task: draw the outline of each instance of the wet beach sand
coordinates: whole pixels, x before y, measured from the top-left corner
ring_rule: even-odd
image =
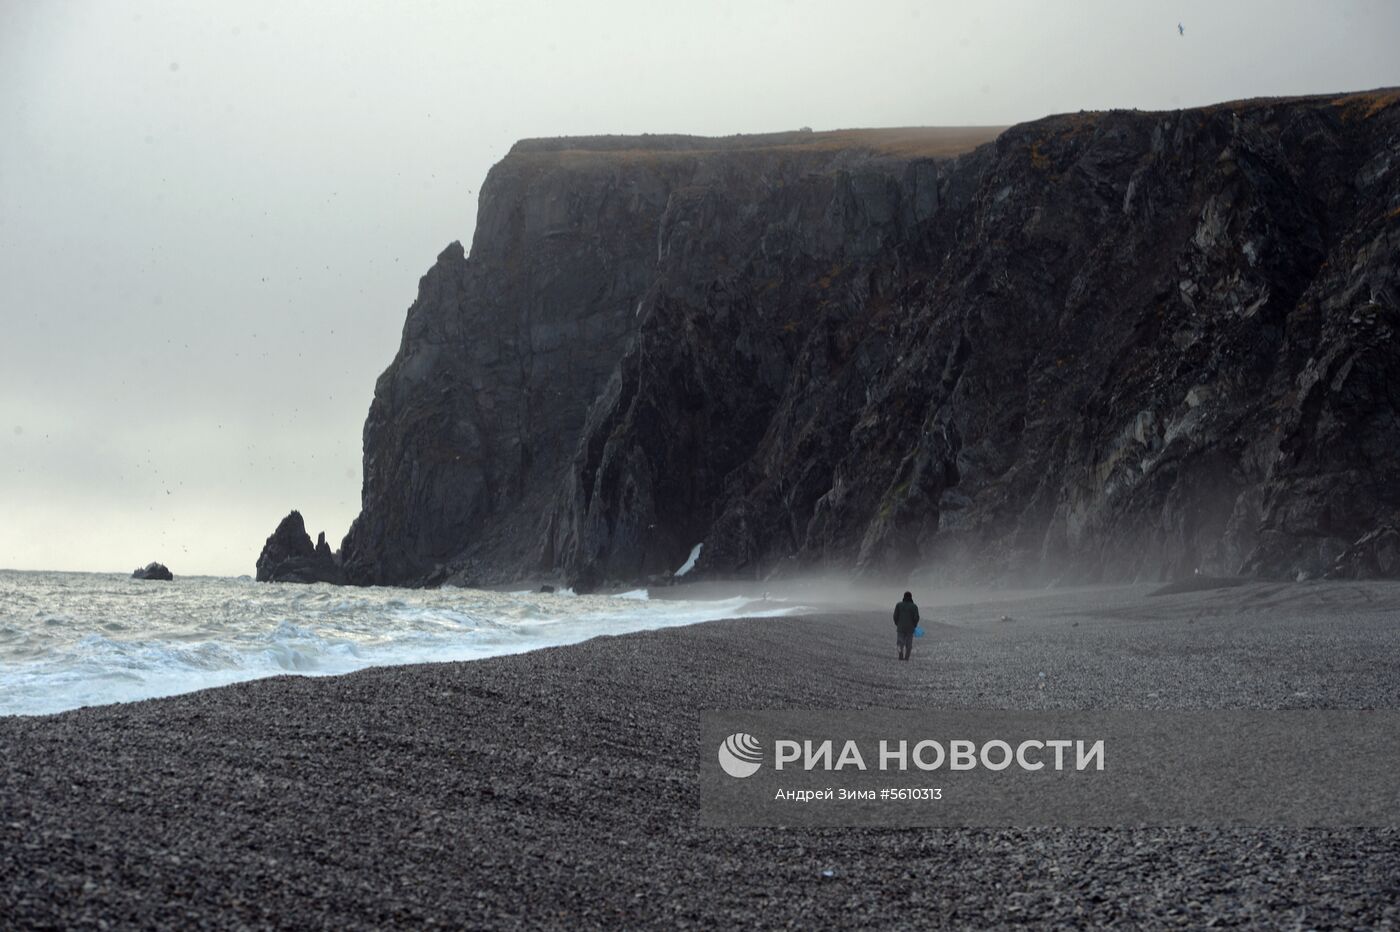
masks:
[[[900,927],[1058,925],[1359,927],[1400,922],[1400,831],[1246,829],[822,830],[702,828],[698,823],[699,712],[727,708],[894,708],[1083,709],[1400,708],[1400,585],[1375,583],[1249,584],[1155,596],[1147,586],[922,601],[926,630],[910,663],[897,663],[888,606],[873,605],[785,618],[712,622],[473,662],[373,669],[333,678],[278,677],[169,698],[0,721],[0,925],[8,927],[542,927]]]

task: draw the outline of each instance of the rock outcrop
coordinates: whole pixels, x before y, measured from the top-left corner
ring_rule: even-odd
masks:
[[[152,562],[143,567],[139,567],[132,572],[132,578],[148,580],[173,581],[173,574],[166,566],[158,562]]]
[[[1395,579],[1400,578],[1400,529],[1391,524],[1376,529],[1362,536],[1341,554],[1327,574],[1328,578],[1384,578]]]
[[[1191,575],[1322,576],[1369,530],[1400,522],[1400,263],[1400,93],[1384,91],[1338,97],[1248,101],[1170,113],[1112,112],[1054,116],[1004,131],[861,131],[705,140],[677,136],[520,142],[486,180],[471,257],[453,243],[423,280],[396,358],[379,381],[365,430],[363,509],[341,548],[349,580],[364,583],[488,582],[550,574],[582,588],[671,574],[703,543],[688,578],[836,567],[867,573],[1028,582],[1170,579]]]
[[[313,547],[301,513],[293,509],[281,522],[266,542],[256,564],[256,580],[262,582],[326,583],[343,584],[348,581],[341,567],[338,555],[332,552],[322,531]]]

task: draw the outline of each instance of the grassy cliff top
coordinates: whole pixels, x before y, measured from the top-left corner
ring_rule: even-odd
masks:
[[[854,128],[816,132],[807,130],[711,137],[677,134],[605,135],[522,139],[511,148],[511,156],[545,155],[587,159],[654,159],[670,156],[690,156],[712,152],[830,152],[853,150],[912,158],[947,158],[966,153],[995,139],[1009,127],[1001,126]],[[1400,102],[1400,90],[1393,87],[1346,93],[1237,100],[1193,109],[1206,113],[1224,109],[1238,112],[1269,107],[1304,104],[1338,107],[1349,117],[1358,114],[1369,117]],[[1082,111],[1078,114],[1063,114],[1045,119],[1072,117],[1082,120],[1102,116],[1102,111]]]
[[[870,129],[849,129],[815,132],[807,130],[761,134],[744,134],[722,137],[658,134],[584,136],[526,139],[512,146],[511,155],[551,153],[605,155],[621,158],[638,157],[654,158],[665,154],[692,155],[709,152],[737,152],[782,150],[800,152],[859,150],[909,157],[950,157],[965,153],[995,139],[1006,127],[899,127]]]

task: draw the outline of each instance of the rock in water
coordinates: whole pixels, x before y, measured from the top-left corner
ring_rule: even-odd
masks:
[[[294,510],[286,516],[267,540],[256,564],[256,580],[262,582],[330,583],[342,584],[347,581],[337,557],[330,549],[323,532],[318,535],[317,543],[313,546],[300,513]]]
[[[172,581],[174,577],[170,570],[163,564],[156,562],[152,562],[143,567],[139,567],[133,571],[132,577],[138,579]]]
[[[519,142],[486,179],[470,256],[454,242],[421,281],[396,357],[379,380],[364,431],[363,506],[341,549],[348,578],[360,583],[495,582],[524,577],[561,578],[578,591],[672,572],[702,543],[694,574],[755,576],[825,567],[875,574],[937,573],[942,580],[1029,582],[1322,575],[1370,529],[1400,523],[1400,354],[1400,270],[1395,243],[1400,234],[1400,92],[1383,91],[1333,97],[1248,101],[1170,113],[1114,112],[1059,115],[1002,131],[860,131],[736,137],[596,137]],[[1350,562],[1368,567],[1390,561],[1389,544]]]

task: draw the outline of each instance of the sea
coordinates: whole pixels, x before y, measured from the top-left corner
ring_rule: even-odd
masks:
[[[576,595],[571,592],[499,592],[457,588],[423,590],[258,583],[247,577],[178,577],[172,582],[137,580],[125,575],[0,570],[0,715],[52,714],[81,707],[154,698],[275,675],[335,675],[375,666],[478,659],[579,642],[589,638],[736,617],[774,616],[797,612],[800,606],[769,599],[674,600],[650,598],[645,589],[613,595]]]

